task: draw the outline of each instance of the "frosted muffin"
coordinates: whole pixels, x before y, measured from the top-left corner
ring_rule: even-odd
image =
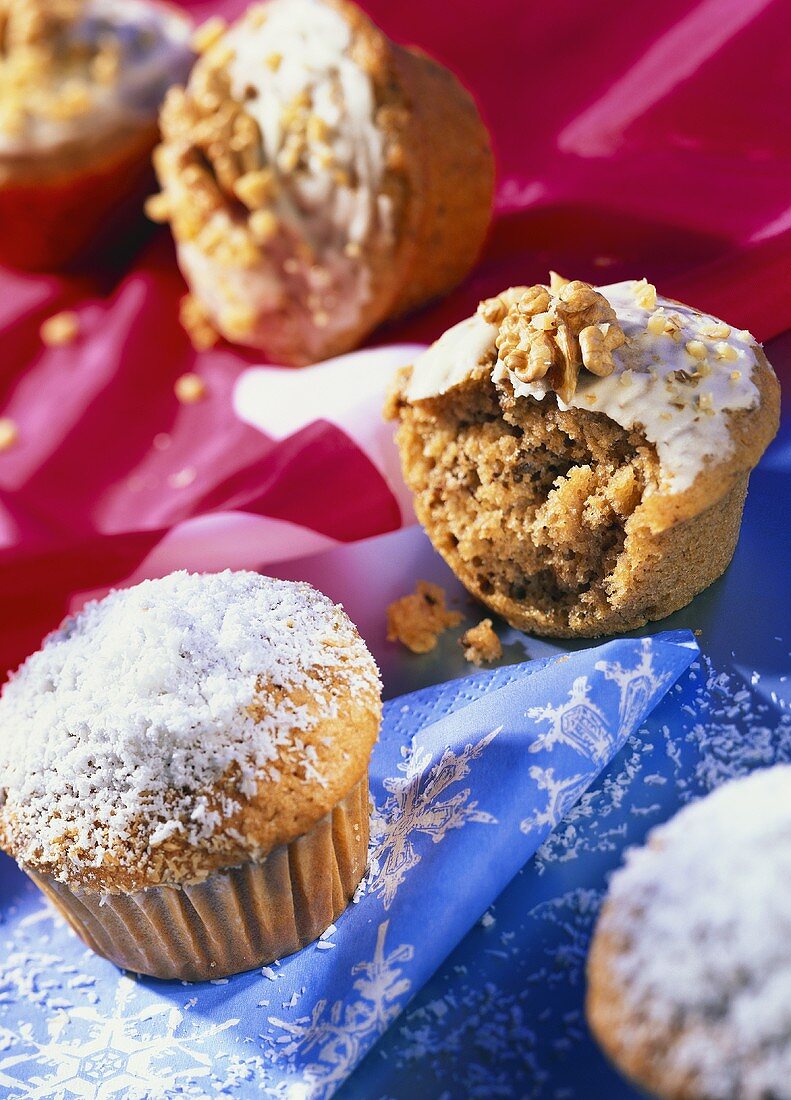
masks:
[[[154,158],[163,193],[148,205],[152,217],[171,223],[180,265],[191,291],[182,316],[198,347],[210,343],[215,334],[262,351],[273,361],[294,366],[309,363],[353,349],[379,323],[447,291],[464,277],[477,256],[490,220],[494,166],[488,135],[471,97],[450,72],[422,54],[390,42],[355,5],[344,0],[271,0],[253,5],[230,29],[213,19],[197,33],[203,52],[185,88],[169,92],[161,117],[163,141]]]
[[[280,581],[245,572],[193,576],[183,572],[113,593],[64,622],[7,682],[0,698],[0,846],[16,859],[91,948],[125,968],[163,978],[202,979],[243,971],[299,949],[317,936],[342,913],[365,870],[368,835],[368,762],[380,723],[380,683],[375,663],[344,611],[308,585]]]
[[[667,824],[653,831],[645,848],[628,852],[625,867],[614,875],[589,953],[587,1014],[593,1032],[613,1062],[642,1089],[669,1100],[791,1100],[791,766],[776,766],[729,784],[681,811]]]
[[[414,493],[416,511],[432,542],[470,592],[519,629],[554,636],[592,636],[631,630],[682,607],[723,572],[734,554],[749,475],[778,427],[779,388],[772,369],[751,335],[684,305],[660,297],[644,279],[597,288],[555,277],[551,286],[517,287],[482,303],[477,313],[448,331],[398,378],[387,412],[400,423],[396,434],[405,480]]]
[[[178,10],[156,0],[0,0],[0,262],[24,268],[52,270],[80,257],[88,247],[106,246],[134,215],[141,218],[143,197],[150,186],[150,155],[158,137],[157,112],[168,85],[185,77],[192,60],[189,22]]]

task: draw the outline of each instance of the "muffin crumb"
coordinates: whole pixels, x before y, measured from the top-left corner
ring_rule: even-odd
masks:
[[[463,617],[459,612],[448,610],[445,605],[446,595],[441,586],[424,581],[419,581],[415,592],[392,602],[387,609],[387,640],[398,641],[414,653],[421,654],[435,649],[439,635],[449,628],[459,625]]]
[[[18,429],[14,420],[8,417],[0,417],[0,453],[9,450],[14,446],[18,439]]]
[[[498,637],[494,631],[492,619],[486,618],[479,623],[465,632],[460,639],[460,644],[463,648],[465,660],[478,666],[500,659],[503,653],[502,646]]]
[[[200,376],[191,372],[187,372],[179,377],[174,384],[174,392],[179,402],[186,405],[200,402],[206,396],[207,390],[206,384]]]
[[[49,347],[59,347],[71,344],[79,337],[80,328],[78,315],[73,311],[62,311],[43,322],[40,329],[40,335],[43,343]]]

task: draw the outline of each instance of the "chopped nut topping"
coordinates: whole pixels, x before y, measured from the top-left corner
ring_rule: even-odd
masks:
[[[641,308],[653,310],[656,306],[657,296],[655,285],[649,284],[645,278],[636,283],[634,290],[635,298],[637,303]]]
[[[513,288],[496,298],[481,303],[479,310],[484,318],[500,325],[495,342],[500,360],[520,381],[529,382],[544,378],[566,404],[570,401],[576,389],[579,371],[583,367],[601,378],[611,374],[615,367],[612,352],[625,342],[625,336],[614,311],[606,299],[590,285],[578,280],[566,281],[556,290],[540,285],[527,288]]]
[[[207,390],[204,380],[198,375],[192,372],[188,372],[180,376],[176,381],[174,385],[174,393],[181,404],[193,404],[199,402],[205,397]]]
[[[701,329],[701,333],[706,339],[719,340],[727,340],[731,333],[731,327],[725,323],[719,322],[715,322],[704,325]]]
[[[245,205],[249,210],[254,211],[260,209],[275,193],[275,181],[274,174],[271,169],[260,169],[245,174],[237,179],[234,183],[233,188],[235,194]]]
[[[501,658],[503,652],[501,643],[493,628],[492,620],[487,618],[463,634],[460,640],[460,644],[464,650],[464,655],[466,660],[479,666],[483,663],[497,660]]]
[[[196,29],[192,37],[192,46],[195,53],[203,54],[220,41],[227,29],[227,22],[221,16],[212,16]]]
[[[715,345],[715,351],[718,359],[725,361],[735,361],[738,357],[738,352],[736,348],[725,342],[720,342]]]
[[[414,653],[425,653],[435,649],[439,635],[449,628],[458,625],[462,620],[462,614],[446,609],[444,590],[438,585],[419,580],[415,593],[403,597],[391,603],[387,609],[387,638],[391,641],[399,641]]]
[[[255,241],[259,244],[264,245],[273,239],[277,234],[279,227],[279,223],[275,214],[270,210],[258,210],[251,215],[249,221],[249,227]]]
[[[549,287],[552,292],[558,292],[571,281],[554,271],[550,271],[550,282]]]
[[[168,197],[164,192],[147,197],[144,206],[146,216],[153,222],[162,224],[167,222],[170,217],[170,202]]]
[[[699,340],[690,340],[685,345],[685,349],[690,356],[700,360],[705,359],[708,353],[708,350],[703,342]]]
[[[73,343],[78,337],[80,328],[78,315],[72,311],[63,311],[44,321],[40,329],[40,335],[43,343],[49,347],[58,347]]]
[[[0,452],[7,451],[17,442],[19,433],[15,421],[9,417],[0,417]]]
[[[202,304],[192,295],[186,295],[180,303],[180,320],[183,327],[189,336],[194,348],[199,351],[206,350],[217,343],[219,336]]]

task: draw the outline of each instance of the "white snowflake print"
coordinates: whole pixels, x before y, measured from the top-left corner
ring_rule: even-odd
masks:
[[[371,961],[359,961],[351,969],[351,976],[360,975],[351,985],[357,996],[354,1000],[337,999],[328,1007],[327,999],[320,999],[314,1005],[310,1015],[291,1021],[270,1016],[269,1023],[283,1032],[274,1041],[274,1053],[278,1060],[286,1059],[293,1063],[313,1054],[314,1060],[300,1066],[298,1082],[292,1077],[286,1087],[289,1098],[298,1097],[313,1100],[330,1096],[338,1085],[344,1081],[378,1036],[383,1033],[400,1012],[405,998],[411,989],[411,982],[403,976],[402,964],[410,962],[414,956],[414,946],[404,943],[385,955],[385,943],[389,921],[383,921],[378,928],[375,948]]]
[[[527,713],[538,722],[548,722],[549,730],[541,734],[530,746],[530,752],[552,750],[556,744],[566,745],[598,766],[606,759],[612,747],[613,735],[605,715],[589,697],[591,689],[587,676],[581,676],[574,680],[566,701],[557,706],[531,707]]]
[[[673,677],[672,669],[657,674],[654,668],[654,658],[651,639],[642,639],[641,650],[640,660],[634,669],[626,669],[618,662],[611,663],[603,661],[596,662],[595,669],[604,673],[605,678],[613,681],[618,685],[620,693],[619,720],[622,727],[636,726],[651,700],[659,696]]]
[[[464,788],[444,799],[439,797],[469,774],[471,763],[479,757],[501,730],[501,726],[483,736],[475,744],[469,743],[458,753],[447,747],[438,762],[431,767],[432,753],[423,747],[402,748],[403,762],[397,766],[405,775],[385,779],[383,784],[389,796],[375,812],[372,822],[372,847],[364,890],[382,899],[384,909],[388,911],[407,873],[422,860],[412,840],[419,834],[430,837],[434,844],[440,843],[449,831],[470,823],[497,824],[496,818],[479,808],[478,801],[471,798],[471,788]]]
[[[543,808],[535,808],[530,815],[520,822],[520,831],[525,834],[548,827],[552,829],[563,818],[570,807],[574,805],[591,781],[591,772],[580,773],[556,779],[553,768],[544,769],[534,765],[530,769],[529,775],[535,782],[538,790],[546,793],[546,799]]]

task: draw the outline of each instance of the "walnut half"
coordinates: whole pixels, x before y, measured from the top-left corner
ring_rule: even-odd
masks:
[[[541,285],[513,288],[481,303],[478,310],[486,320],[499,326],[496,344],[500,361],[521,381],[532,382],[543,378],[567,405],[576,391],[579,372],[582,367],[601,378],[611,374],[615,367],[612,352],[626,341],[614,310],[605,297],[588,284],[579,280],[567,281],[553,275],[551,287]]]

